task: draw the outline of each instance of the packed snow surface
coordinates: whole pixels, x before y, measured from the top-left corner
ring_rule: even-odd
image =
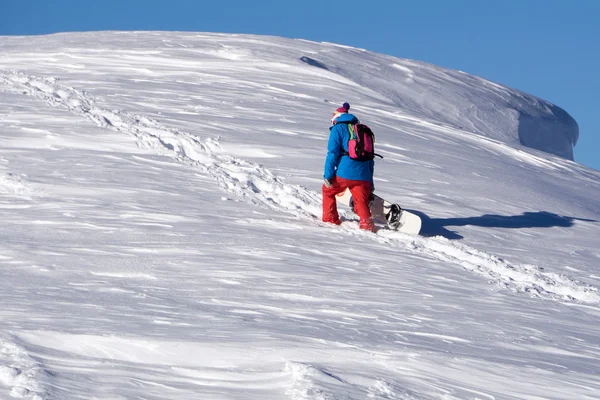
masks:
[[[571,161],[578,125],[563,109],[535,97],[465,73],[334,44],[260,36],[193,33],[105,32],[28,37],[0,37],[0,321],[0,398],[37,399],[600,399],[600,173]],[[358,230],[356,216],[343,208],[340,228],[320,223],[320,191],[330,115],[344,101],[377,135],[376,193],[418,214],[424,222],[421,236],[416,237],[381,229],[375,234]]]

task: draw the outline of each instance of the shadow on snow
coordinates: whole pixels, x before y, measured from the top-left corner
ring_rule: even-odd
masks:
[[[448,226],[464,226],[468,225],[485,227],[514,229],[527,228],[571,227],[577,219],[578,221],[597,222],[593,220],[564,216],[549,212],[544,211],[532,212],[525,212],[520,215],[508,216],[488,214],[476,217],[454,218],[432,218],[419,211],[407,210],[421,217],[422,223],[421,236],[442,236],[448,239],[461,239],[464,237],[459,234],[446,228]]]

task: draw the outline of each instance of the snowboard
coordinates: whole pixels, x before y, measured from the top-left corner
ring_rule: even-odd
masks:
[[[418,235],[421,228],[421,221],[420,217],[403,209],[397,204],[390,203],[377,195],[373,194],[373,200],[369,203],[373,221],[377,223],[386,225],[391,229],[401,232],[414,235]],[[338,202],[353,209],[353,202],[350,190],[346,189],[345,191],[337,195]]]

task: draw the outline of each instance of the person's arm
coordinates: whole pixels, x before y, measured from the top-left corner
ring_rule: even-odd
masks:
[[[371,179],[371,187],[372,193],[375,189],[374,182],[374,164],[375,164],[374,160],[372,160],[370,161]]]
[[[337,167],[343,151],[343,148],[338,130],[335,126],[331,131],[328,143],[328,151],[327,156],[325,161],[324,172],[324,179],[329,180],[333,179],[336,174]]]

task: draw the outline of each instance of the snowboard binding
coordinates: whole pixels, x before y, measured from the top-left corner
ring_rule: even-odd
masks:
[[[390,211],[387,213],[385,215],[388,226],[392,229],[396,229],[400,226],[402,225],[402,213],[403,211],[401,207],[397,204],[392,204],[390,207]]]
[[[397,204],[391,204],[389,207],[389,212],[385,213],[385,217],[387,224],[390,229],[396,230],[404,224],[404,222],[402,219],[403,211],[401,207]],[[353,199],[354,198],[350,197],[349,202],[349,206],[353,212],[356,212],[354,208],[355,204]],[[369,200],[369,207],[371,207],[374,200],[374,198],[372,194]],[[384,211],[388,208],[385,206]]]
[[[421,229],[421,218],[417,215],[408,210],[402,209],[399,204],[395,204],[388,201],[377,195],[372,194],[371,198],[369,198],[369,206],[373,222],[379,226],[387,226],[388,229],[407,234],[414,235],[418,235]],[[348,207],[355,212],[355,202],[351,195],[351,191],[347,189],[342,193],[338,195],[336,201],[340,204]]]

